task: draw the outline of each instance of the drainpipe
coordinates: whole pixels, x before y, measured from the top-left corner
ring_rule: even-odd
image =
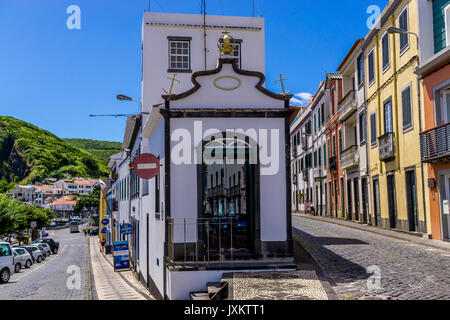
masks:
[[[395,35],[394,34],[392,44],[393,52],[393,56],[392,60],[393,60],[394,83],[394,96],[393,100],[392,107],[395,112],[395,127],[396,135],[395,133],[396,153],[396,158],[397,170],[401,171],[400,170],[400,163],[399,140],[399,128],[398,124],[399,120],[398,113],[398,95],[397,91],[398,87],[397,78],[398,80],[397,73],[396,48]],[[394,15],[392,15],[390,20],[391,20],[392,25],[395,26],[395,19]]]

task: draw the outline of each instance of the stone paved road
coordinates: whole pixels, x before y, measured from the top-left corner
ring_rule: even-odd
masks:
[[[29,269],[22,269],[20,273],[12,275],[9,283],[5,284],[0,284],[0,300],[85,300],[90,299],[89,280],[89,259],[88,238],[81,233],[76,233],[70,234],[68,229],[53,231],[54,235],[49,236],[60,242],[59,254],[48,256],[45,261],[40,264],[36,263]],[[69,289],[67,283],[73,272],[67,273],[69,266],[75,269],[79,268],[80,280],[80,285],[79,289]]]
[[[344,226],[309,219],[293,215],[293,235],[321,266],[328,277],[340,299],[359,299],[368,296],[381,296],[386,298],[419,300],[438,299],[450,299],[450,253],[446,251],[435,249],[380,235],[369,233]],[[367,283],[376,283],[374,270],[378,269],[380,273],[380,288],[369,290]]]

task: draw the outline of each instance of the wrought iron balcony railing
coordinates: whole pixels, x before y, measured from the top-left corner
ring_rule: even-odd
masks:
[[[420,138],[421,156],[422,161],[426,163],[441,164],[450,163],[450,123],[448,123],[429,130],[420,134]]]
[[[393,161],[395,158],[395,135],[393,132],[389,132],[378,138],[379,146],[379,158],[381,161],[388,162]]]
[[[339,119],[342,121],[347,119],[352,113],[354,111],[357,109],[356,95],[356,91],[354,90],[350,90],[339,103],[338,106]]]
[[[359,160],[359,156],[358,149],[356,145],[354,145],[342,151],[340,159],[341,161],[341,168],[343,169],[347,169],[356,166],[358,166]]]

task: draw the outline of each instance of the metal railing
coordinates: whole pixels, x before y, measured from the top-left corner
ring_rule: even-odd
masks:
[[[245,220],[234,217],[214,217],[210,218],[168,218],[166,222],[168,226],[168,260],[174,264],[188,266],[203,265],[211,263],[224,262],[233,262],[235,259],[235,254],[243,251],[247,251],[247,237]]]
[[[391,161],[395,159],[395,135],[393,132],[389,132],[378,138],[379,146],[379,159],[382,161],[387,162]]]
[[[420,138],[421,158],[423,162],[434,163],[450,163],[450,123],[448,123],[429,130],[420,134]]]
[[[344,169],[349,168],[355,166],[357,166],[359,162],[359,156],[358,149],[356,145],[352,145],[352,146],[342,151],[340,159],[341,161],[341,168]]]
[[[338,106],[338,111],[339,117],[342,121],[354,108],[356,111],[356,91],[354,90],[350,90],[339,103]]]

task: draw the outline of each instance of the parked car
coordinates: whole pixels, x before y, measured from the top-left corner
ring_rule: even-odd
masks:
[[[37,244],[32,244],[32,246],[37,246],[39,250],[41,250],[45,257],[44,259],[49,256],[50,256],[51,252],[50,247],[48,245],[44,246],[44,244],[40,243],[35,243]]]
[[[45,254],[36,246],[20,246],[20,247],[25,249],[31,254],[33,258],[33,262],[41,263],[44,259],[45,261]]]
[[[13,253],[11,246],[8,242],[0,242],[0,283],[6,283],[9,281],[10,277],[14,272],[15,259]]]
[[[57,254],[59,249],[59,242],[54,241],[52,238],[47,238],[39,240],[36,242],[42,243],[46,243],[50,248],[53,254]]]
[[[23,248],[21,248],[13,247],[12,249],[14,254],[15,262],[15,271],[16,273],[20,272],[21,268],[29,268],[32,266],[33,262],[32,263],[33,260],[31,254]]]
[[[89,234],[90,236],[94,236],[99,234],[99,229],[97,228],[93,229],[92,228],[89,232]]]

